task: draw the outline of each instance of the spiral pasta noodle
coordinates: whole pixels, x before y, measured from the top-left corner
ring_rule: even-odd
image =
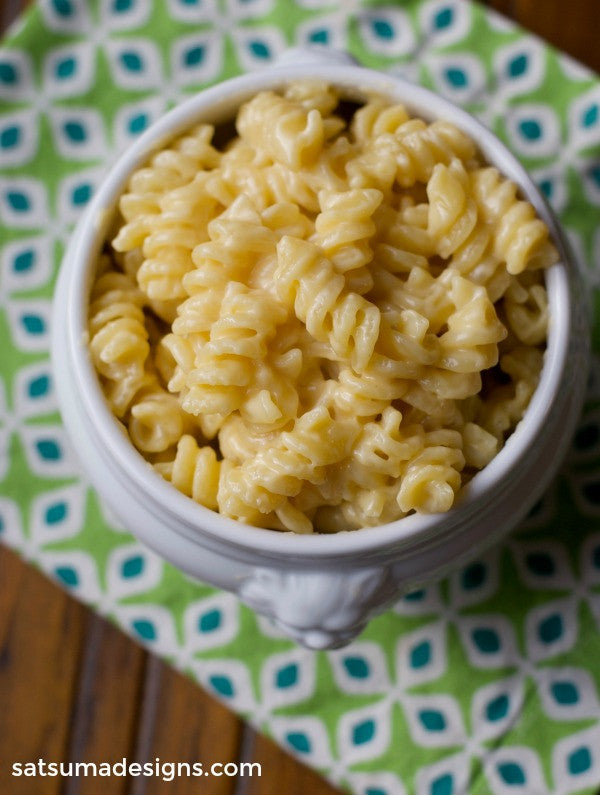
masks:
[[[280,299],[287,305],[293,305],[296,315],[305,325],[310,334],[322,342],[328,342],[336,355],[350,360],[356,369],[363,369],[370,359],[378,335],[380,314],[378,308],[358,294],[345,291],[345,279],[336,272],[332,264],[313,243],[284,235],[277,245],[278,267],[275,273],[276,287]]]
[[[274,160],[295,169],[301,168],[315,159],[322,147],[325,139],[323,120],[320,112],[315,108],[305,109],[303,105],[289,100],[270,91],[265,91],[258,94],[242,107],[238,116],[237,127],[240,137],[255,146],[261,146]]]
[[[358,143],[365,144],[370,140],[384,134],[393,134],[410,118],[404,106],[400,104],[390,105],[380,99],[375,99],[366,103],[355,112],[350,127],[352,136]]]
[[[515,184],[502,178],[496,168],[476,169],[471,175],[472,191],[484,221],[495,223],[493,238],[495,253],[505,261],[508,274],[519,274],[526,268],[545,267],[555,259],[555,250],[549,239],[548,227],[536,215],[533,206],[529,203],[517,198],[517,189]]]
[[[143,295],[125,274],[108,271],[98,278],[92,290],[89,311],[90,351],[93,363],[101,379],[109,405],[117,417],[122,417],[130,406],[136,394],[146,383],[146,363],[150,350],[147,331],[144,322]]]
[[[372,219],[373,214],[383,199],[383,194],[375,189],[354,189],[349,191],[337,192],[323,190],[318,195],[321,211],[315,220],[315,241],[330,259],[337,271],[344,273],[367,265],[374,255],[368,243],[375,233],[375,225]]]
[[[228,415],[242,406],[248,394],[252,395],[251,388],[254,373],[259,362],[266,358],[269,340],[275,336],[278,323],[285,321],[287,313],[284,308],[262,291],[252,290],[237,282],[230,282],[222,299],[218,319],[211,325],[209,341],[196,353],[193,367],[186,376],[187,391],[183,403],[183,408],[191,414],[215,414]]]
[[[214,449],[208,446],[199,446],[195,438],[186,434],[179,439],[175,456],[172,461],[156,465],[159,472],[180,491],[206,507],[214,509],[218,508],[217,495],[221,464],[217,459]]]
[[[158,381],[150,384],[136,395],[136,400],[130,410],[127,425],[130,438],[137,449],[144,454],[162,453],[176,447],[183,434],[193,432],[195,424],[192,417],[183,409],[177,396],[166,391]]]
[[[172,146],[157,153],[147,166],[134,172],[129,182],[127,191],[120,198],[119,209],[125,222],[114,239],[113,244],[116,251],[128,251],[141,244],[160,211],[160,202],[162,197],[171,190],[191,182],[199,172],[217,165],[219,158],[219,154],[210,143],[215,129],[209,125],[200,125],[176,140]]]

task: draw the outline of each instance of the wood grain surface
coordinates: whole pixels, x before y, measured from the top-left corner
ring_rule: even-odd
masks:
[[[333,795],[338,791],[277,748],[272,742],[259,735],[190,681],[145,652],[115,628],[69,597],[13,553],[0,547],[0,795],[158,795],[162,793],[218,795]],[[167,785],[156,778],[71,778],[61,783],[59,778],[14,779],[9,776],[12,762],[40,759],[70,761],[120,761],[123,757],[140,762],[160,759],[195,762],[259,762],[262,766],[262,777],[219,777],[191,780],[182,778]],[[597,42],[600,4],[597,0],[489,0],[488,4],[600,72],[600,47]],[[0,0],[0,30],[5,28],[26,5],[25,0]]]

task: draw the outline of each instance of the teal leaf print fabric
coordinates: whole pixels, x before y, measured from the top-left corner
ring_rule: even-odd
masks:
[[[359,795],[417,795],[591,793],[600,785],[600,403],[600,361],[594,358],[585,410],[562,473],[520,527],[503,544],[440,582],[404,596],[348,647],[327,653],[302,650],[229,594],[189,580],[118,527],[84,479],[58,416],[49,353],[53,284],[69,233],[118,153],[174,104],[197,90],[243,72],[264,68],[289,45],[344,48],[365,65],[427,85],[481,118],[527,166],[561,220],[585,274],[594,311],[593,343],[600,352],[600,80],[581,66],[481,6],[460,0],[293,0],[40,0],[10,32],[0,48],[0,373],[0,540],[27,558],[61,586],[108,618],[341,788]]]

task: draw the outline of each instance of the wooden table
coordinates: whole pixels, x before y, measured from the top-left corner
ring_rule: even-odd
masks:
[[[209,763],[245,761],[260,762],[262,777],[240,778],[175,779],[168,787],[168,793],[218,795],[335,795],[336,791],[311,771],[296,762],[203,692],[200,688],[150,655],[116,629],[57,588],[11,552],[0,548],[0,795],[96,795],[160,795],[167,787],[157,778],[84,778],[61,781],[57,778],[15,779],[7,775],[14,760],[110,761],[155,759]],[[599,0],[491,0],[487,3],[600,72]],[[26,3],[22,0],[0,0],[0,29],[6,26]]]

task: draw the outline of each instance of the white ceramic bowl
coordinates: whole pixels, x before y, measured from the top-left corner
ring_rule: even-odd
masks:
[[[53,362],[63,420],[90,480],[130,531],[189,576],[237,593],[244,603],[271,617],[285,632],[310,648],[330,648],[345,644],[360,632],[370,618],[400,596],[472,558],[512,529],[533,505],[556,472],[579,415],[587,374],[587,341],[586,312],[573,261],[558,224],[522,166],[492,134],[464,111],[426,90],[372,70],[356,67],[342,54],[290,50],[278,64],[265,71],[236,78],[199,93],[161,119],[126,151],[102,184],[78,226],[65,255],[55,295]],[[440,515],[413,515],[380,527],[328,535],[302,536],[249,527],[197,505],[162,479],[128,442],[105,402],[88,353],[87,304],[97,256],[127,177],[157,150],[194,123],[231,120],[240,104],[259,90],[277,88],[295,78],[323,77],[349,95],[376,91],[405,104],[412,113],[427,119],[444,118],[453,122],[476,141],[485,159],[517,184],[548,225],[561,252],[561,261],[547,272],[551,321],[542,379],[524,418],[495,459],[468,484],[450,512]]]

